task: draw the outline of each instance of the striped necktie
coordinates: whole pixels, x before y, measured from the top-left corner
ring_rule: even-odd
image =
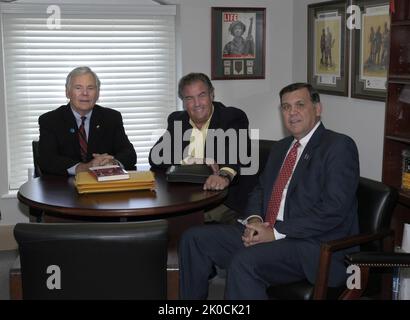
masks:
[[[284,189],[289,179],[292,174],[296,161],[297,155],[297,150],[300,144],[297,140],[291,149],[288,154],[286,158],[275,182],[269,202],[265,217],[265,221],[268,222],[272,227],[275,223],[277,218],[282,197]]]
[[[85,122],[86,118],[87,117],[83,116],[81,118],[82,121],[78,131],[78,135],[80,147],[80,151],[81,157],[82,162],[87,162],[87,139],[85,129]]]

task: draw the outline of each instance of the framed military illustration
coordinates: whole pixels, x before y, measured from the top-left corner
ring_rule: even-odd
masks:
[[[356,98],[385,101],[386,97],[387,74],[389,62],[390,27],[389,0],[357,0],[352,3],[360,7],[360,21],[356,21],[357,28],[352,31],[352,67],[351,96]]]
[[[217,80],[242,79],[261,79],[265,78],[265,31],[266,8],[249,8],[241,7],[237,8],[227,7],[212,7],[211,70],[211,78]]]
[[[309,83],[321,93],[345,96],[348,96],[348,68],[349,62],[348,58],[349,46],[349,34],[346,27],[346,7],[349,1],[330,1],[308,5],[308,73],[307,78]]]

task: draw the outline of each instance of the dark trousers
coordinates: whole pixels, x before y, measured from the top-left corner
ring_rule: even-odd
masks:
[[[215,265],[227,271],[225,294],[225,299],[267,299],[266,289],[269,285],[287,283],[300,280],[306,277],[303,270],[297,248],[302,240],[292,239],[283,239],[267,243],[263,243],[246,248],[241,239],[244,228],[240,223],[233,225],[208,225],[191,228],[184,233],[181,239],[179,248],[180,270],[180,299],[206,299],[208,294],[208,281]]]

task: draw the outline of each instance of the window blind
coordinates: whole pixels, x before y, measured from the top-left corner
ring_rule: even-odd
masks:
[[[96,72],[101,81],[100,97],[97,103],[103,106],[112,108],[122,113],[125,130],[137,153],[138,166],[148,165],[149,150],[155,142],[152,133],[164,128],[168,114],[176,109],[175,58],[175,9],[155,15],[155,9],[150,8],[149,13],[143,13],[136,7],[119,10],[105,9],[99,6],[97,14],[84,14],[84,8],[80,5],[65,11],[61,8],[61,29],[50,29],[46,22],[47,17],[46,10],[34,10],[31,4],[31,10],[2,10],[1,20],[2,24],[6,111],[7,116],[9,189],[16,189],[27,180],[28,169],[33,167],[31,141],[39,139],[38,118],[41,114],[67,103],[65,95],[65,79],[70,70],[78,66],[89,66]]]

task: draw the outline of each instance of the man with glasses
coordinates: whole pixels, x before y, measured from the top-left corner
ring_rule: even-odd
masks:
[[[271,151],[266,165],[257,185],[249,197],[246,211],[247,215],[235,225],[216,225],[196,227],[188,230],[181,238],[179,254],[180,262],[180,298],[185,299],[206,299],[208,290],[208,278],[212,271],[214,265],[227,270],[227,277],[225,295],[226,299],[267,299],[266,290],[269,286],[294,282],[307,278],[311,283],[315,283],[319,260],[321,243],[357,233],[358,229],[356,192],[359,179],[359,164],[357,147],[352,139],[345,135],[325,129],[320,119],[322,108],[319,95],[308,83],[295,83],[283,88],[280,93],[282,115],[285,126],[292,135],[277,142]],[[346,280],[346,270],[343,259],[347,251],[342,250],[333,256],[329,278],[329,286],[340,286]]]
[[[88,67],[79,67],[72,70],[66,78],[66,93],[69,103],[44,114],[39,117],[40,135],[39,143],[40,165],[42,173],[60,175],[74,175],[78,172],[86,171],[91,167],[118,164],[129,170],[135,170],[136,158],[136,153],[125,132],[121,114],[117,111],[97,105],[100,89],[100,81],[97,75]]]

